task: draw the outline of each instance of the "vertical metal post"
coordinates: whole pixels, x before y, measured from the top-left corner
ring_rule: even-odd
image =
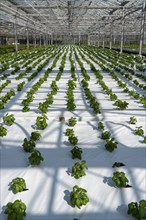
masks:
[[[75,36],[74,39],[74,46],[76,42]]]
[[[46,45],[48,45],[48,33],[46,36]]]
[[[29,39],[28,26],[26,30],[27,43],[27,49],[29,49]]]
[[[41,45],[41,33],[40,35],[40,47]]]
[[[124,37],[124,27],[125,19],[125,15],[124,6],[123,9],[122,17],[121,30],[121,42],[120,53],[124,52],[123,51],[123,47]]]
[[[48,42],[49,46],[51,44],[50,40],[51,42],[50,35],[49,33],[48,38]]]
[[[99,26],[98,33],[98,49],[100,45],[100,28]]]
[[[17,54],[18,51],[18,41],[17,28],[17,18],[15,16],[15,23],[14,27],[15,31],[15,50]]]
[[[80,44],[80,31],[79,33],[79,46]]]
[[[144,0],[142,10],[142,16],[141,23],[140,38],[139,53],[140,57],[142,54],[142,49],[143,43],[144,33],[144,29],[145,17],[145,13],[146,1]]]
[[[104,50],[105,42],[105,33],[103,33],[103,45],[102,46]]]
[[[88,33],[88,45],[90,45],[90,35]]]
[[[110,29],[110,51],[112,48],[112,41],[113,27],[113,22],[111,18]]]
[[[34,47],[36,47],[36,28],[34,31]]]
[[[45,32],[43,36],[44,40],[44,47],[46,44],[46,39]]]
[[[51,46],[53,43],[53,34],[51,34]]]

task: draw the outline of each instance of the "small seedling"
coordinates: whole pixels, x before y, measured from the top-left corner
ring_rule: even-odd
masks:
[[[25,152],[33,152],[34,149],[36,145],[34,141],[30,139],[31,140],[27,140],[27,138],[25,138],[24,141],[23,145],[22,145]]]
[[[23,220],[26,215],[26,205],[20,200],[15,200],[13,204],[12,202],[7,203],[6,208],[4,213],[8,215],[8,220]]]
[[[74,207],[77,206],[80,210],[81,206],[86,205],[89,201],[89,199],[87,195],[86,196],[87,191],[86,190],[82,188],[77,186],[76,184],[73,188],[73,190],[70,194],[70,198],[72,206]]]
[[[65,134],[67,136],[74,136],[74,130],[72,129],[67,128]]]
[[[68,125],[72,127],[76,125],[77,121],[76,118],[72,117],[68,120]]]
[[[105,140],[110,138],[111,134],[109,131],[106,131],[102,133],[101,136],[102,139],[106,139]]]
[[[140,127],[136,127],[135,132],[136,135],[142,136],[144,133],[143,128],[142,130],[142,126],[138,126]]]
[[[78,141],[78,138],[75,136],[70,136],[69,135],[68,140],[70,143],[70,144],[75,145],[77,145]]]
[[[14,123],[15,119],[13,114],[11,114],[7,113],[4,117],[3,115],[3,119],[4,123],[10,126]]]
[[[133,115],[131,118],[130,116],[130,119],[128,123],[131,124],[136,124],[137,120]]]
[[[117,167],[121,167],[126,165],[120,162],[115,162],[112,166],[113,168]]]
[[[117,148],[118,141],[117,143],[114,138],[110,138],[112,139],[106,139],[106,143],[105,146],[106,150],[108,150],[110,152],[114,151],[115,148]]]
[[[71,150],[72,155],[72,159],[73,159],[77,158],[81,160],[82,158],[82,149],[76,146]]]
[[[29,163],[32,165],[40,165],[41,161],[45,160],[44,159],[41,154],[38,150],[34,150],[31,155],[28,159],[29,159]]]
[[[16,177],[18,178],[13,179],[11,183],[10,182],[10,187],[14,193],[16,193],[28,190],[27,188],[26,190],[26,184],[24,179],[22,178]]]
[[[36,124],[39,129],[43,130],[47,127],[48,123],[47,125],[47,119],[48,119],[46,115],[44,114],[41,115],[43,116],[38,116],[36,120]]]
[[[100,130],[104,130],[104,126],[102,122],[99,122],[98,125],[98,129]]]
[[[0,125],[0,137],[3,137],[7,135],[7,129],[4,127]]]
[[[139,204],[136,202],[132,202],[128,204],[128,210],[127,212],[129,216],[131,214],[135,219],[140,220],[145,220],[146,218],[146,200],[141,200],[140,199]]]
[[[30,138],[32,141],[36,141],[40,140],[41,136],[41,135],[37,130],[36,132],[32,132]]]
[[[89,169],[88,168],[86,165],[86,161],[84,160],[80,162],[82,163],[80,164],[79,162],[75,163],[73,167],[72,168],[72,173],[76,179],[78,179],[83,176],[86,175],[85,170],[85,169]]]
[[[125,175],[125,173],[123,172],[114,172],[112,179],[115,183],[117,187],[121,188],[126,187],[127,187],[127,184],[129,181]]]

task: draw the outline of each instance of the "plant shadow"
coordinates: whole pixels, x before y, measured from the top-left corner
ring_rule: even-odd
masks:
[[[70,194],[69,190],[65,190],[64,192],[65,196],[64,194],[64,199],[67,203],[68,205],[72,207],[70,199]]]
[[[116,187],[114,182],[113,181],[111,177],[105,177],[104,175],[103,183],[104,183],[112,187]]]

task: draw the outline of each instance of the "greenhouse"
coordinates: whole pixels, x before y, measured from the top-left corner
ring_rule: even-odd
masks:
[[[0,220],[139,220],[146,220],[146,35],[145,17],[146,13],[146,0],[141,0],[0,0],[0,151],[0,186],[1,190],[0,201]]]

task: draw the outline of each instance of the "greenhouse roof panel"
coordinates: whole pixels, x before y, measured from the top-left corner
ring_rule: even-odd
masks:
[[[6,21],[12,23],[16,23],[16,21],[27,27],[31,29],[36,29],[36,31],[42,31],[43,34],[44,30],[47,34],[57,33],[63,30],[67,33],[73,32],[78,32],[82,33],[91,34],[93,30],[98,32],[99,29],[106,32],[109,31],[110,24],[112,23],[113,27],[115,27],[117,23],[120,24],[123,18],[123,12],[124,10],[125,22],[125,29],[129,30],[131,28],[130,22],[135,24],[139,32],[139,28],[141,20],[142,8],[143,4],[143,0],[79,0],[22,0],[1,0],[0,7],[0,16],[1,20]],[[23,19],[23,23],[19,21]],[[135,27],[132,28],[135,30]]]

